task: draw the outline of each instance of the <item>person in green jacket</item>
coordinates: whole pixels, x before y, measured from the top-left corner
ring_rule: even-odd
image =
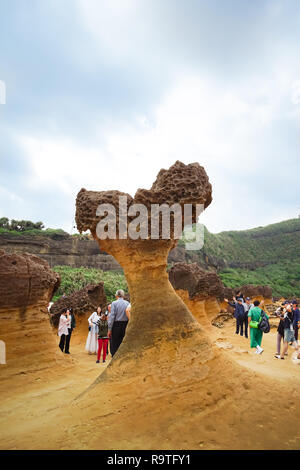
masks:
[[[250,347],[252,348],[256,348],[255,354],[260,354],[263,352],[263,348],[261,348],[261,345],[263,333],[259,328],[252,328],[250,322],[252,321],[259,322],[261,317],[261,315],[263,308],[263,301],[261,302],[255,299],[254,303],[254,307],[250,309],[248,315],[249,319],[250,333]],[[270,318],[267,316],[266,314],[267,318]]]

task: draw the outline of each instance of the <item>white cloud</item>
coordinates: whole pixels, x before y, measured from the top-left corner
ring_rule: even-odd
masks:
[[[19,196],[13,192],[8,190],[5,188],[1,186],[0,187],[0,198],[7,199],[12,202],[17,204],[22,203],[25,201]],[[0,212],[4,213],[5,212],[0,210]]]
[[[239,191],[239,201],[236,200],[235,185],[239,177],[249,171],[249,180],[261,163],[262,150],[257,147],[256,138],[281,115],[289,95],[289,89],[278,85],[274,77],[272,83],[256,80],[255,89],[250,82],[249,88],[222,89],[214,82],[209,82],[197,77],[187,77],[170,90],[163,100],[157,107],[151,122],[144,116],[140,116],[135,123],[107,124],[107,128],[98,131],[105,134],[104,144],[97,148],[97,139],[93,142],[93,146],[85,147],[76,144],[75,140],[40,139],[33,136],[22,136],[21,143],[32,165],[33,175],[32,185],[36,188],[46,185],[75,199],[77,191],[82,187],[95,190],[117,189],[134,194],[138,187],[150,188],[160,168],[167,168],[178,159],[186,163],[197,161],[204,166],[213,184],[214,201],[207,215],[202,216],[212,230],[216,231],[227,228],[235,204],[238,210],[249,198],[249,186],[242,187]],[[233,222],[237,228],[256,223],[246,214]],[[262,157],[269,158],[269,154]]]

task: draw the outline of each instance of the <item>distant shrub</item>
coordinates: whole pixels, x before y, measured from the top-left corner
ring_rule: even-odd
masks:
[[[104,282],[104,289],[108,301],[111,302],[115,299],[115,293],[117,289],[122,289],[126,292],[128,292],[127,283],[123,272],[117,271],[104,271],[97,269],[80,267],[82,268],[72,268],[68,266],[56,266],[52,269],[61,276],[61,284],[53,300],[57,300],[63,293],[70,294],[85,287],[88,283],[96,284],[102,281]]]

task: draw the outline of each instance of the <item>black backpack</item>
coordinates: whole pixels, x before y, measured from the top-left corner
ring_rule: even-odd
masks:
[[[261,314],[261,319],[258,325],[258,329],[259,329],[264,333],[268,333],[270,330],[270,326],[269,321],[264,311],[262,311]]]

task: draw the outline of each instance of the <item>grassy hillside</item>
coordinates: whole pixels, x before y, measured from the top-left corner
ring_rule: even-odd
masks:
[[[115,293],[117,289],[122,289],[128,293],[128,289],[125,277],[122,272],[112,271],[103,271],[91,268],[72,268],[68,266],[57,266],[52,269],[61,275],[61,284],[56,294],[52,300],[55,301],[64,293],[69,294],[84,287],[90,283],[97,283],[104,280],[104,288],[107,299],[110,302],[115,300]]]
[[[256,262],[265,263],[291,260],[295,258],[300,259],[300,219],[293,219],[264,227],[255,228],[250,230],[240,231],[228,231],[217,234],[210,234],[206,229],[205,238],[204,251],[218,258],[226,260],[228,263],[241,264]]]
[[[203,255],[217,260],[218,270],[225,286],[232,287],[248,283],[260,285],[271,285],[274,296],[300,296],[300,219],[292,219],[287,221],[243,231],[229,231],[211,235],[206,229],[204,247],[201,251]]]
[[[274,296],[283,296],[287,297],[295,295],[300,298],[300,218],[243,231],[227,231],[212,235],[205,227],[204,248],[199,251],[185,251],[186,262],[197,262],[208,270],[211,266],[216,268],[225,286],[234,287],[244,284],[268,285],[272,287]],[[58,266],[54,269],[62,275],[62,285],[58,294],[67,293],[80,288],[90,282],[104,281],[108,300],[113,300],[114,293],[117,288],[127,288],[125,278],[122,273],[81,268],[73,269],[67,266]],[[0,237],[11,235],[18,237],[26,235],[36,236],[41,235],[59,240],[71,236],[62,230],[56,229],[33,229],[20,232],[0,227]],[[77,235],[73,237],[89,238],[85,235]],[[183,245],[185,241],[179,240],[179,245]]]

